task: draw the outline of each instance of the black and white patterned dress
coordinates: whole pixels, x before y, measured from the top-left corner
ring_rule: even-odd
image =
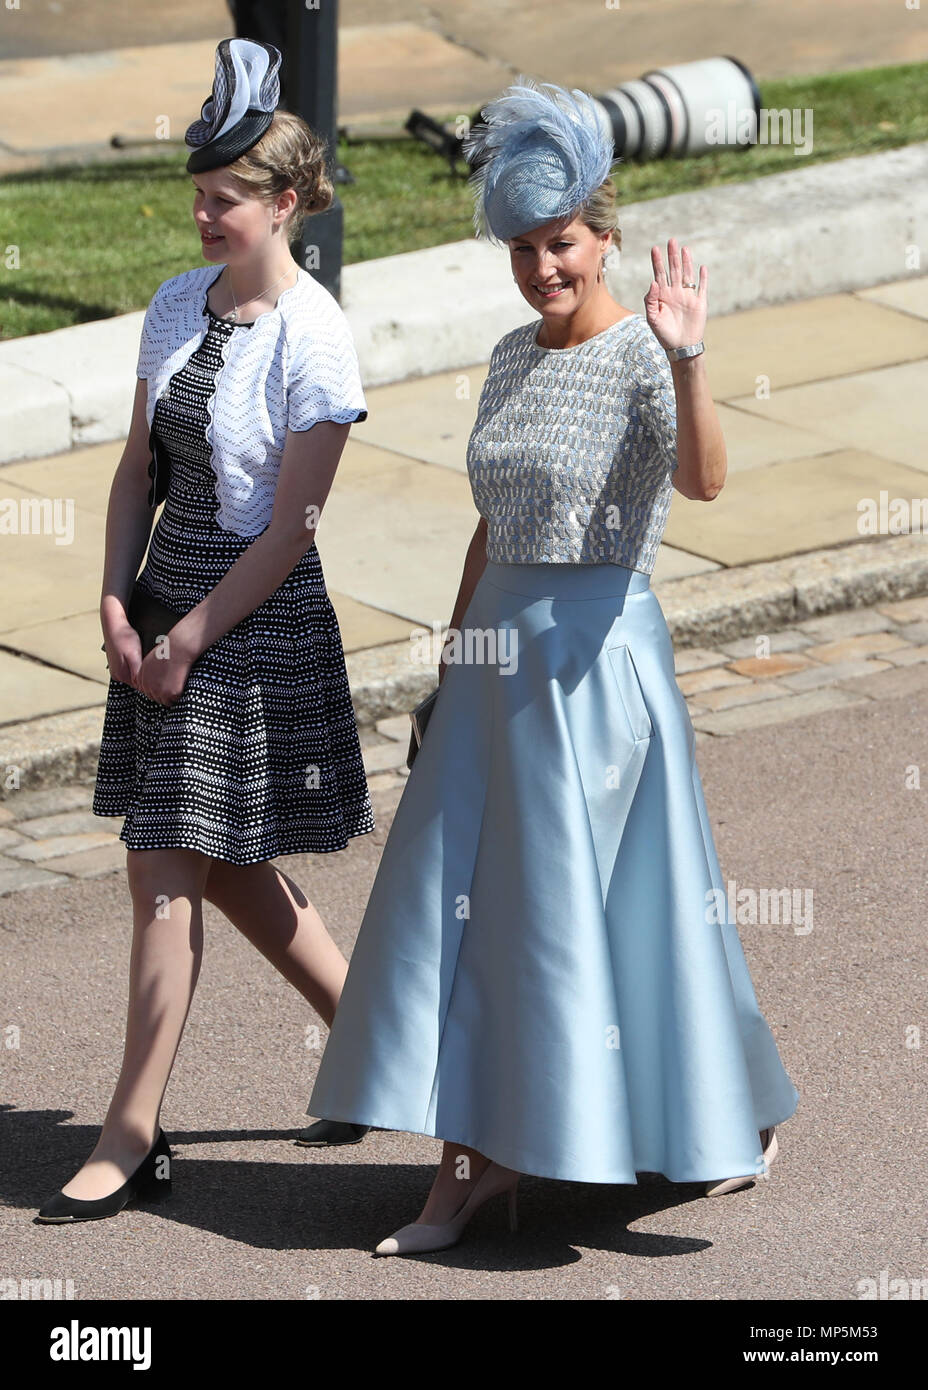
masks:
[[[374,824],[337,619],[327,593],[320,558],[314,542],[278,589],[196,659],[179,700],[169,707],[158,703],[126,684],[110,679],[93,804],[96,815],[126,817],[120,836],[130,849],[189,848],[231,863],[248,864],[285,854],[342,850],[350,838],[371,832]],[[155,404],[154,426],[171,459],[170,487],[138,583],[177,612],[185,613],[202,601],[254,539],[222,528],[216,523],[217,495],[206,430],[225,337],[254,327],[218,319],[206,305],[208,333]]]

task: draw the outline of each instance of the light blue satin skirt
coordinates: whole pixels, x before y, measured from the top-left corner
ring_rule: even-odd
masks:
[[[693,724],[675,679],[672,640],[647,575],[617,565],[489,564],[462,619],[462,659],[450,666],[387,838],[307,1114],[460,1142],[521,1173],[571,1181],[633,1184],[638,1172],[659,1172],[672,1181],[708,1181],[763,1171],[758,1131],[791,1117],[799,1101],[756,1000],[742,948],[726,898],[694,754]]]

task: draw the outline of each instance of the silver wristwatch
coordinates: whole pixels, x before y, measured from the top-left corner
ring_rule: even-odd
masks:
[[[701,339],[698,343],[665,350],[669,360],[674,361],[694,357],[705,352],[705,347],[704,343]]]

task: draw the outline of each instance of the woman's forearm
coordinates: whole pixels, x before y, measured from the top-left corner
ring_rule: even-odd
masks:
[[[123,460],[117,469],[111,486],[106,517],[105,550],[100,608],[101,618],[118,617],[120,608],[125,611],[150,537],[154,512],[148,505],[149,482],[141,484],[131,466]]]
[[[486,566],[486,521],[482,517],[473,535],[466,554],[460,583],[449,626],[457,629],[470,602],[477,584]]]
[[[284,534],[270,525],[248,547],[229,568],[219,583],[170,630],[171,646],[177,644],[179,651],[194,661],[209,647],[251,613],[276,591],[292,571],[312,542],[314,531],[307,531],[297,539],[292,533]]]
[[[460,583],[449,626],[450,630],[457,630],[470,602],[477,584],[486,566],[486,521],[482,516],[473,535],[466,554]],[[445,666],[440,664],[440,679]]]
[[[727,454],[722,431],[708,383],[704,357],[700,356],[671,362],[676,401],[678,477],[673,481],[682,493],[695,500],[712,500],[721,490],[727,475]]]

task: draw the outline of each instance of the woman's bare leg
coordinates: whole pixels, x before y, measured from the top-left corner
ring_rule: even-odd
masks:
[[[94,1200],[114,1192],[138,1166],[157,1138],[161,1105],[195,989],[202,956],[202,896],[211,860],[192,850],[127,851],[127,868],[134,918],[125,1049],[119,1078],[98,1142],[87,1162],[62,1190],[66,1195],[82,1200]]]
[[[204,894],[301,994],[324,1020],[327,1025],[331,1025],[347,972],[347,962],[326,929],[319,914],[294,881],[269,862],[240,866],[213,859]]]

